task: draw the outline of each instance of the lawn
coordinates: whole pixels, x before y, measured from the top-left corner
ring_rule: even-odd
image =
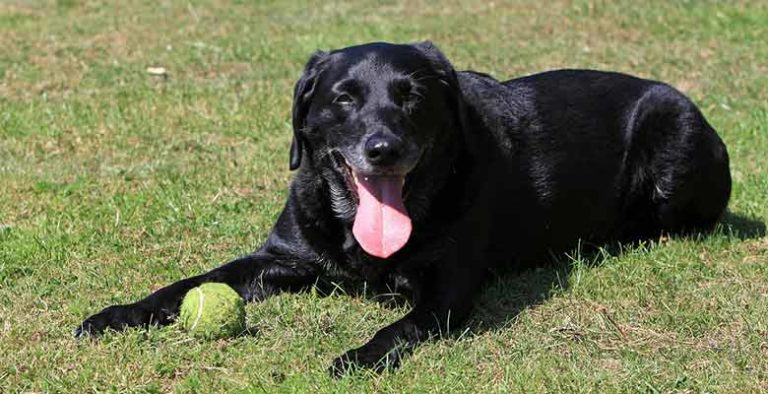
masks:
[[[7,0],[0,3],[0,392],[166,392],[170,391],[379,392],[766,392],[768,383],[768,165],[768,1],[452,1],[436,5],[423,1],[298,2],[288,1],[187,1]],[[99,340],[74,340],[72,330],[83,318],[109,304],[131,302],[169,283],[257,249],[281,209],[291,174],[287,169],[292,86],[311,51],[370,41],[408,42],[425,39],[435,41],[459,69],[478,69],[504,79],[559,67],[611,69],[669,82],[692,97],[729,147],[734,187],[727,217],[714,234],[698,239],[666,239],[616,252],[585,256],[575,253],[552,266],[501,275],[484,290],[470,324],[418,348],[399,370],[378,375],[359,373],[335,382],[324,373],[330,361],[348,348],[362,344],[379,328],[406,312],[362,298],[343,295],[282,295],[247,307],[249,335],[215,341],[196,340],[174,327],[109,334]],[[165,76],[148,73],[147,67],[165,67]]]

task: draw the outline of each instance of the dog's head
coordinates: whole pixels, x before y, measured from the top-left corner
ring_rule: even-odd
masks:
[[[342,220],[353,220],[353,234],[363,249],[371,255],[386,258],[404,246],[411,234],[413,215],[424,215],[437,180],[449,170],[448,148],[461,123],[462,104],[455,71],[439,50],[429,42],[410,45],[400,45],[381,43],[368,44],[327,52],[317,52],[311,58],[295,87],[293,113],[294,140],[291,147],[290,168],[295,169],[305,166],[320,174],[327,183],[334,212]]]

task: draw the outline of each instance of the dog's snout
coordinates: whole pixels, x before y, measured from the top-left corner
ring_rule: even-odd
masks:
[[[365,144],[364,151],[367,161],[374,165],[385,166],[394,164],[402,155],[402,142],[395,136],[391,136],[381,133],[377,133],[368,138]]]

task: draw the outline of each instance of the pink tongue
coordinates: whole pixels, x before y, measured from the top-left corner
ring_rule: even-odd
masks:
[[[359,202],[353,226],[353,234],[360,245],[368,254],[382,258],[388,257],[403,247],[409,239],[412,229],[412,224],[403,204],[402,195],[403,177],[365,177],[355,174],[353,177],[356,185]]]

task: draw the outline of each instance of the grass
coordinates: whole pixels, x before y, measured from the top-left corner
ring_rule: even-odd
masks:
[[[768,4],[763,1],[718,2],[714,1],[517,1],[513,2],[453,1],[436,6],[421,1],[303,2],[265,1],[9,1],[0,3],[0,333],[0,392],[192,391],[345,392],[765,392],[768,388],[768,249],[764,223],[768,220],[768,43]],[[377,328],[402,316],[404,309],[388,309],[369,300],[345,296],[283,295],[247,308],[251,335],[218,341],[196,341],[174,327],[112,334],[98,341],[74,341],[70,332],[83,318],[108,304],[130,302],[162,286],[253,250],[263,241],[286,196],[291,88],[309,54],[317,48],[329,49],[367,41],[435,40],[459,69],[474,68],[504,78],[560,67],[611,69],[668,81],[691,96],[728,144],[735,184],[728,217],[715,234],[701,239],[673,239],[626,250],[620,254],[577,255],[554,267],[504,274],[486,288],[470,325],[418,349],[399,370],[378,376],[363,373],[333,382],[324,373],[330,359],[370,338]],[[165,66],[169,78],[152,77],[145,71],[148,66]]]

